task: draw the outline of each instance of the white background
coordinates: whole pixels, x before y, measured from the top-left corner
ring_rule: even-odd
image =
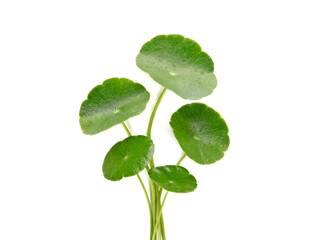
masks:
[[[165,220],[168,240],[184,239],[207,240],[276,240],[311,240],[311,165],[310,64],[311,44],[310,25],[311,21],[309,1],[296,0],[228,1],[223,0],[211,1],[137,1],[78,1],[59,0],[49,1],[25,1],[1,0],[0,5],[0,132],[1,144],[0,157],[0,239],[7,240],[66,240],[71,239],[114,240],[129,239],[146,240],[149,236],[149,221],[147,204],[137,178],[133,177],[117,182],[111,182],[102,177],[101,166],[106,153],[114,143],[127,136],[120,125],[95,136],[84,136],[81,131],[78,120],[79,106],[93,87],[112,77],[126,77],[144,85],[152,96],[145,112],[128,122],[134,134],[145,134],[149,115],[161,87],[135,66],[135,58],[142,45],[156,35],[178,33],[195,40],[214,60],[218,86],[212,95],[200,100],[220,113],[229,125],[231,144],[224,158],[213,165],[201,166],[187,158],[183,164],[198,180],[198,187],[195,192],[187,194],[169,194],[164,210]],[[155,159],[157,165],[172,164],[177,162],[182,153],[168,124],[171,114],[187,102],[168,90],[161,104],[154,123],[153,136],[156,147]]]

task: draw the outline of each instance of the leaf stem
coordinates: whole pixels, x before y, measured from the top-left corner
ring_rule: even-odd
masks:
[[[153,220],[153,224],[155,224],[157,219],[157,214],[159,205],[157,203],[157,201],[160,201],[160,197],[157,196],[161,196],[158,191],[158,190],[152,180],[150,180],[151,200],[152,204]],[[150,140],[151,138],[151,132],[152,126],[156,112],[161,101],[167,89],[165,88],[163,88],[155,104],[150,117],[148,125],[147,134],[147,136]],[[153,157],[150,161],[150,168],[154,168],[155,167],[154,162],[154,160]],[[161,229],[160,233],[163,237],[164,226]],[[153,234],[157,235],[156,234],[157,229],[153,228],[153,232],[156,232]],[[165,237],[165,232],[164,235]],[[154,238],[153,236],[152,239]]]
[[[157,215],[159,219],[161,215],[160,216],[159,212],[161,205],[161,198],[160,191],[158,191],[157,194],[157,212],[158,210]],[[159,224],[158,227],[158,240],[161,240],[161,224]]]
[[[138,173],[137,176],[140,182],[146,196],[147,201],[150,209],[151,211],[151,205],[149,197],[146,189],[142,180],[139,175]]]
[[[151,240],[153,240],[154,237],[152,235],[153,231],[155,231],[156,229],[154,228],[156,223],[157,215],[157,192],[155,184],[153,183],[151,179],[150,180],[150,184],[151,196],[152,210],[153,216],[152,214],[153,219],[152,217],[153,230],[150,234],[151,234]]]
[[[149,210],[150,218],[150,240],[152,240],[152,234],[154,225],[153,218],[154,220],[151,204],[147,191],[143,182],[138,173],[137,175],[138,179],[142,187],[147,200]],[[128,136],[132,136],[131,132],[130,131],[124,122],[122,122],[122,126],[123,126],[128,135]],[[148,168],[150,167],[146,166],[147,171],[150,169]]]
[[[150,217],[150,240],[152,240],[151,236],[152,237],[151,233],[153,232],[153,216],[150,200],[146,189],[142,180],[139,175],[138,173],[137,176],[145,194],[148,204],[149,211]]]
[[[122,122],[122,124],[124,128],[128,135],[128,136],[132,136],[131,132],[130,131],[124,122]]]
[[[154,118],[158,107],[167,89],[165,88],[164,87],[160,94],[156,103],[154,106],[152,113],[150,117],[149,124],[148,123],[147,137],[150,138],[151,138],[151,130]]]
[[[165,229],[163,216],[163,212],[161,215],[160,225],[161,223],[161,230],[162,240],[166,240]]]
[[[177,166],[179,166],[185,158],[187,155],[184,153],[182,157],[180,159],[176,165]]]
[[[162,238],[164,240],[166,240],[165,232],[164,223],[163,214],[161,209],[161,214],[159,211],[158,213],[158,217],[160,217],[160,226]],[[177,166],[179,166],[185,158],[187,155],[184,153],[176,165]],[[158,198],[159,200],[157,201],[160,201],[162,192],[163,190],[164,189],[160,188],[157,194],[158,194]],[[165,197],[166,199],[166,196]]]
[[[160,94],[155,105],[154,106],[153,110],[150,117],[147,131],[147,136],[150,140],[151,138],[151,131],[154,118],[159,105],[167,89],[165,88],[164,87]],[[153,157],[150,161],[150,167],[153,168],[155,167]]]
[[[167,191],[163,199],[161,207],[158,213],[158,216],[157,221],[155,225],[153,230],[153,234],[152,239],[155,239],[156,234],[158,226],[159,225],[162,213],[162,212],[164,205],[166,199],[168,194],[168,191]]]
[[[162,213],[163,205],[166,199],[168,192],[166,192],[166,193],[163,200],[161,208],[158,203],[161,201],[161,197],[163,189],[164,188],[159,188],[159,189],[156,194],[156,200],[158,201],[157,205],[158,211],[156,216],[153,217],[157,219],[157,221],[154,227],[153,228],[153,234],[152,239],[154,239],[157,231],[159,231],[156,229],[160,229],[161,231],[162,239],[165,240],[166,240],[164,224],[163,215]],[[179,166],[186,157],[187,155],[184,153],[180,159],[177,163],[176,166]],[[160,227],[158,226],[160,222]],[[153,197],[153,193],[151,193],[152,195]],[[153,210],[154,212],[154,207]],[[160,211],[159,209],[160,208]]]

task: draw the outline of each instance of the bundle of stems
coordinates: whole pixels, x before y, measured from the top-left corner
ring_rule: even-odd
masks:
[[[137,175],[138,179],[143,189],[148,205],[150,217],[150,240],[166,240],[164,221],[163,214],[163,208],[168,194],[167,190],[163,198],[162,197],[163,188],[157,186],[150,178],[147,173],[148,178],[149,188],[149,195],[144,184],[138,173]],[[163,88],[153,108],[150,118],[147,131],[147,137],[151,140],[151,132],[154,119],[156,113],[160,103],[167,89]],[[148,166],[145,167],[148,172],[150,169],[155,167],[154,158],[152,158]],[[124,128],[128,135],[128,136],[132,136],[131,132],[124,122],[122,124]],[[186,156],[184,153],[176,165],[179,166]]]

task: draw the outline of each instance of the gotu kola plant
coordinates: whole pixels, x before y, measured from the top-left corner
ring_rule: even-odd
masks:
[[[80,124],[84,134],[95,135],[121,123],[129,137],[115,144],[108,152],[103,163],[102,170],[105,178],[112,181],[117,181],[123,178],[136,175],[144,191],[148,204],[150,216],[150,240],[166,240],[162,211],[168,192],[181,193],[188,193],[194,191],[197,186],[196,178],[186,169],[180,165],[187,156],[194,161],[200,164],[210,164],[214,163],[222,158],[229,145],[228,127],[225,122],[216,111],[202,103],[193,103],[184,105],[172,115],[169,123],[178,142],[184,153],[176,165],[156,166],[153,157],[155,148],[151,136],[153,121],[158,107],[167,89],[171,90],[182,98],[190,100],[197,100],[207,96],[215,89],[217,82],[214,72],[214,64],[210,56],[201,50],[200,46],[194,41],[179,35],[160,35],[145,43],[141,49],[136,59],[136,65],[164,88],[156,101],[150,117],[146,136],[133,136],[124,121],[143,112],[150,98],[150,94],[142,85],[125,78],[112,78],[105,81],[91,90],[87,98],[82,104],[80,110]],[[139,173],[145,169],[148,173],[149,179],[149,195]],[[167,192],[162,196],[163,188]]]

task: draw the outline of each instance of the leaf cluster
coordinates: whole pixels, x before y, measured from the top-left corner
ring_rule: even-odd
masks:
[[[225,122],[217,112],[203,103],[196,102],[182,106],[172,115],[169,123],[176,139],[184,153],[184,157],[175,165],[168,165],[155,167],[153,157],[155,148],[151,138],[151,127],[156,110],[167,88],[184,99],[198,100],[211,94],[217,85],[217,81],[214,71],[214,64],[210,56],[201,50],[199,44],[192,40],[179,35],[159,35],[143,45],[136,59],[137,66],[151,77],[155,81],[165,87],[155,107],[150,119],[147,136],[132,136],[124,122],[134,116],[138,115],[144,111],[151,95],[144,86],[125,78],[112,78],[105,81],[91,90],[87,98],[82,104],[80,110],[80,123],[83,133],[90,135],[97,134],[122,123],[130,136],[115,144],[107,154],[104,160],[102,170],[106,180],[117,181],[125,177],[137,175],[143,170],[147,169],[151,183],[156,185],[161,197],[162,189],[177,193],[186,193],[194,191],[198,185],[194,176],[190,174],[188,170],[180,166],[181,161],[187,156],[195,162],[201,164],[211,164],[221,159],[229,146],[228,128]]]

